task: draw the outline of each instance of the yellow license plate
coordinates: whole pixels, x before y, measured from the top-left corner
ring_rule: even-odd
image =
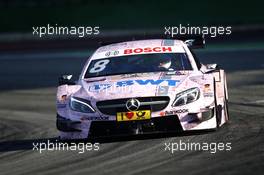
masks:
[[[136,111],[122,112],[118,112],[117,115],[117,121],[126,121],[141,120],[149,119],[151,118],[151,114],[150,110],[139,110],[141,111]]]

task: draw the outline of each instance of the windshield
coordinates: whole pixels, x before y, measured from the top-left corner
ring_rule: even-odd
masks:
[[[89,78],[94,77],[114,75],[123,74],[136,73],[159,72],[175,71],[182,70],[192,70],[191,65],[187,56],[185,53],[158,53],[160,54],[154,53],[156,54],[144,54],[124,56],[106,58],[100,59],[92,60],[89,65],[84,78]]]

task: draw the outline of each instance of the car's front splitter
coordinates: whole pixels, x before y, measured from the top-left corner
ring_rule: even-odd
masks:
[[[89,137],[100,137],[109,136],[130,135],[134,135],[152,133],[174,132],[178,132],[183,131],[182,127],[178,118],[178,116],[174,115],[170,115],[172,116],[167,116],[151,118],[150,120],[134,121],[124,121],[120,122],[114,121],[93,121],[90,128],[89,133]]]

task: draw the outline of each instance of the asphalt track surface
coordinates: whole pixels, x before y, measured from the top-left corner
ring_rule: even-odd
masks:
[[[55,127],[55,98],[57,77],[66,72],[78,75],[87,57],[76,54],[72,57],[54,54],[32,53],[24,53],[0,55],[0,174],[109,174],[195,174],[264,174],[264,68],[264,49],[250,50],[239,50],[201,52],[198,54],[204,63],[216,62],[226,69],[228,78],[230,122],[215,132],[209,132],[194,134],[176,134],[162,136],[158,135],[154,136],[119,138],[101,143],[99,151],[86,151],[82,154],[77,151],[42,151],[32,150],[33,143],[55,141],[58,133]],[[218,151],[214,153],[202,150],[190,151],[177,150],[173,153],[165,149],[165,143],[181,143],[231,143],[232,150],[228,151]]]

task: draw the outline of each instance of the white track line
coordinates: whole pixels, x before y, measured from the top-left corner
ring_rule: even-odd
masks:
[[[259,104],[264,103],[264,100],[255,100],[257,101],[245,102],[243,103],[245,104]]]

